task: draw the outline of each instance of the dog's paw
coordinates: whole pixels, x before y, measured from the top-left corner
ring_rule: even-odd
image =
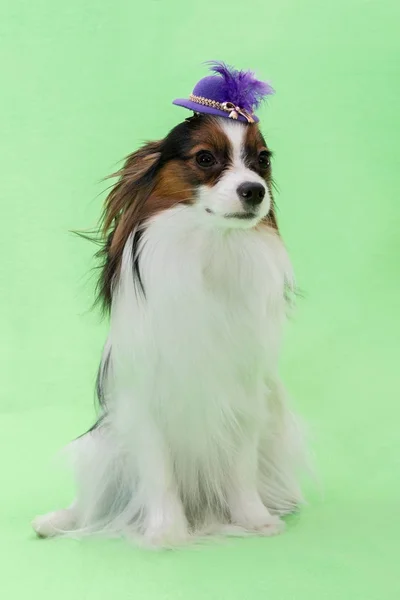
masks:
[[[274,536],[282,533],[285,528],[285,523],[277,517],[270,515],[261,522],[254,522],[248,521],[240,523],[235,523],[213,524],[206,528],[202,533],[204,535],[213,535],[231,537],[240,537],[263,536],[265,537]]]
[[[171,548],[185,544],[189,539],[188,523],[181,503],[177,498],[173,497],[165,500],[159,504],[153,504],[148,513],[144,530],[142,543],[146,546],[152,548]]]
[[[143,541],[144,545],[150,548],[158,549],[178,547],[187,543],[189,539],[189,533],[186,527],[180,525],[178,526],[173,526],[165,527],[161,526],[157,527],[150,527],[145,531]]]
[[[255,535],[267,537],[277,535],[283,532],[285,528],[285,523],[278,516],[268,515],[262,520],[253,521],[249,520],[241,522],[236,522],[226,528],[227,535],[235,535],[235,530],[237,531],[236,535]],[[229,527],[230,527],[233,532],[229,533]]]
[[[267,507],[263,503],[257,491],[250,491],[246,493],[242,491],[231,498],[231,523],[240,527],[251,535],[271,536],[276,535],[282,532],[285,526],[284,522],[276,515],[271,514]]]
[[[158,519],[149,522],[143,537],[143,544],[150,548],[173,548],[185,544],[190,538],[186,520],[183,515],[180,515],[176,518],[166,518]]]
[[[274,536],[279,534],[283,532],[285,528],[285,523],[279,517],[271,515],[267,520],[267,521],[262,524],[258,524],[251,529],[256,535],[264,536],[268,537],[269,536]]]
[[[61,534],[74,528],[75,520],[71,510],[67,509],[52,512],[44,515],[38,516],[32,521],[32,526],[38,537],[44,538],[53,537]]]

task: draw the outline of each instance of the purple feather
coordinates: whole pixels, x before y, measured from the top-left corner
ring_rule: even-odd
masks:
[[[223,62],[215,61],[209,61],[207,64],[211,65],[210,70],[215,73],[222,76],[225,85],[221,91],[226,96],[226,100],[250,112],[254,111],[268,95],[274,94],[274,89],[266,82],[261,81],[257,79],[252,71],[241,71],[227,65]]]

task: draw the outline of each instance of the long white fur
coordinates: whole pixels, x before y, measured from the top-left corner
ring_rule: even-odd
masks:
[[[105,351],[111,350],[106,389],[108,413],[101,426],[74,443],[78,489],[77,499],[71,509],[36,518],[34,528],[44,537],[72,529],[77,534],[92,533],[125,534],[158,546],[173,546],[202,533],[216,533],[232,525],[239,531],[270,535],[282,530],[279,515],[293,511],[302,501],[296,473],[302,455],[301,436],[278,375],[278,359],[285,312],[284,287],[294,279],[289,259],[278,233],[265,227],[254,228],[242,221],[234,227],[223,222],[223,213],[239,210],[237,197],[232,191],[239,183],[259,178],[241,160],[244,126],[221,120],[234,148],[234,165],[216,188],[202,189],[195,205],[175,207],[152,218],[143,231],[139,252],[145,298],[132,276],[132,232],[124,251],[121,273],[113,295],[110,332]],[[267,192],[259,217],[268,212],[270,200]],[[205,211],[212,204],[214,215]]]

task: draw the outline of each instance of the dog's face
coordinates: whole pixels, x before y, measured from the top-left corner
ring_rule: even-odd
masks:
[[[183,202],[193,204],[214,226],[226,228],[245,228],[254,227],[269,214],[272,205],[270,152],[257,126],[223,118],[202,116],[190,119],[174,128],[161,144],[157,182],[154,195],[165,200],[175,198],[175,202]]]
[[[277,230],[272,193],[272,184],[270,158],[271,154],[256,124],[248,124],[224,118],[201,115],[190,118],[177,126],[162,140],[148,143],[129,156],[118,175],[119,179],[106,199],[102,229],[107,241],[101,253],[105,260],[99,284],[99,295],[106,307],[110,307],[113,281],[120,268],[124,246],[133,231],[141,232],[150,218],[177,205],[185,205],[195,212],[200,227],[214,227],[221,230],[256,227],[261,224]]]

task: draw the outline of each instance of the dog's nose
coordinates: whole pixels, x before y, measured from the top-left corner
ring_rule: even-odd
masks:
[[[249,208],[254,208],[260,204],[261,204],[266,192],[265,188],[262,184],[258,183],[250,182],[245,182],[240,185],[237,190],[239,197],[244,205]]]

